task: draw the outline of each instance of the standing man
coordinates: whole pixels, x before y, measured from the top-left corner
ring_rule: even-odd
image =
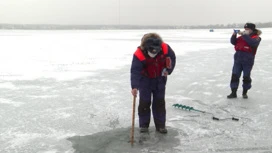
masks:
[[[168,133],[165,124],[166,120],[165,97],[165,88],[167,80],[167,76],[171,74],[175,67],[176,57],[174,52],[168,44],[164,43],[162,39],[158,34],[154,33],[149,33],[144,35],[141,41],[141,44],[134,53],[131,68],[131,85],[132,89],[131,94],[136,97],[139,89],[140,96],[138,108],[139,124],[140,128],[140,132],[148,132],[150,122],[151,112],[150,107],[152,103],[152,112],[156,129],[159,133]]]
[[[230,95],[227,96],[227,98],[237,98],[237,94],[236,93],[238,88],[240,76],[241,76],[241,72],[243,72],[243,90],[242,95],[244,99],[248,98],[247,92],[251,87],[252,78],[250,77],[252,68],[253,68],[255,56],[257,51],[257,49],[260,43],[261,39],[259,36],[261,35],[261,31],[257,29],[256,28],[255,24],[251,23],[247,23],[243,26],[245,30],[241,32],[240,31],[238,32],[235,30],[231,38],[231,44],[233,44],[236,52],[235,51],[234,58],[234,63],[232,71],[232,75],[230,85],[232,91]],[[237,37],[237,32],[241,36]]]

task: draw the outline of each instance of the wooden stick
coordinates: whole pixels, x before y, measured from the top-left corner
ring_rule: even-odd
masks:
[[[134,140],[134,132],[135,118],[135,110],[136,96],[133,96],[133,106],[132,119],[132,123],[131,134],[131,138],[130,143],[131,141],[131,146],[133,146]]]

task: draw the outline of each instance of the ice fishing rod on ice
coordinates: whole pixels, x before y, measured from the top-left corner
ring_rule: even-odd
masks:
[[[183,110],[194,111],[199,112],[205,114],[211,114],[212,115],[212,119],[215,120],[219,120],[217,121],[221,120],[225,120],[230,119],[234,121],[239,121],[239,119],[234,117],[230,118],[226,118],[222,119],[219,118],[214,116],[215,115],[209,112],[204,111],[196,109],[195,109],[192,107],[180,104],[173,104],[173,107],[178,108]]]

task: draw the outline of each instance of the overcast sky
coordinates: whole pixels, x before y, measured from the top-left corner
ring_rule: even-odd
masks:
[[[0,0],[0,23],[33,24],[108,24],[152,25],[200,25],[217,24],[240,23],[244,23],[248,21],[253,22],[268,22],[272,21],[271,15],[272,13],[272,0]]]

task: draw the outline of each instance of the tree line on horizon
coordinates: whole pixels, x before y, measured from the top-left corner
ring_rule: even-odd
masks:
[[[187,26],[189,25],[183,26],[184,25],[177,26],[155,25],[149,26],[151,25],[66,25],[46,24],[0,24],[0,29],[13,29],[34,30],[87,30],[96,29],[100,30],[113,29],[222,29],[237,28],[241,28],[243,27],[245,23],[234,23],[232,24],[225,24],[227,25],[221,24],[201,25],[193,25]],[[272,26],[272,22],[265,22],[261,23],[255,23],[257,28],[271,28]]]

